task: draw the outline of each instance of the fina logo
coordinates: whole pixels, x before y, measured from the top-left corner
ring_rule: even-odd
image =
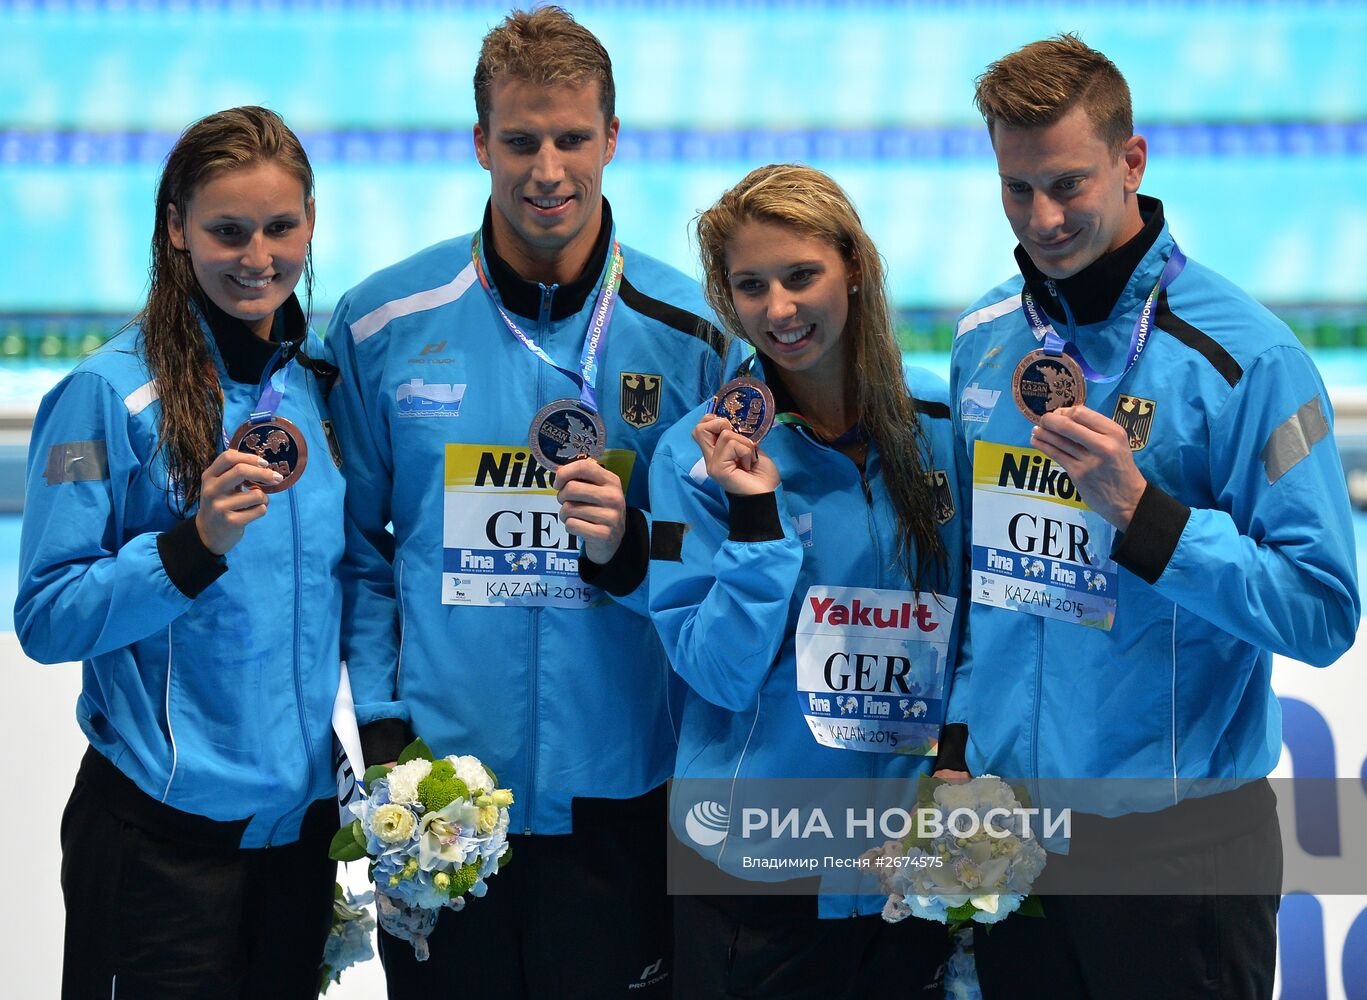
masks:
[[[703,801],[694,805],[687,813],[684,824],[687,833],[699,846],[708,847],[719,845],[728,835],[728,809],[716,801]]]

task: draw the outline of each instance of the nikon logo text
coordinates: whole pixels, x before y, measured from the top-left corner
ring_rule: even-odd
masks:
[[[553,489],[553,480],[548,479],[547,472],[529,453],[520,451],[514,453],[504,452],[496,458],[493,453],[486,451],[481,454],[475,477],[475,486],[480,487],[492,486],[496,488],[527,489]]]
[[[1014,488],[1066,500],[1081,501],[1081,495],[1067,473],[1048,458],[1041,455],[1019,455],[1008,452],[1003,454],[998,486],[1010,485]]]

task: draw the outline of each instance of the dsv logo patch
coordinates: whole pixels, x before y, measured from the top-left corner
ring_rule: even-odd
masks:
[[[706,847],[715,846],[727,837],[729,824],[728,809],[716,801],[703,801],[695,804],[686,815],[684,823],[685,829],[691,839],[701,846]]]

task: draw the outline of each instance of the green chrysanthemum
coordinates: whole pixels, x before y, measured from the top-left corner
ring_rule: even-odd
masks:
[[[479,877],[480,865],[476,863],[471,863],[463,866],[456,872],[451,873],[451,882],[448,889],[450,898],[454,899],[462,896],[472,888]]]
[[[419,799],[426,811],[438,811],[457,799],[469,797],[469,790],[465,783],[455,776],[454,766],[448,761],[443,759],[433,762],[431,772],[418,783],[417,790]]]

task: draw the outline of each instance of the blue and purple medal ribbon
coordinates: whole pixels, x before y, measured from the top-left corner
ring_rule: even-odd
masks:
[[[271,468],[283,476],[281,483],[259,486],[266,494],[286,490],[296,482],[307,464],[307,444],[303,434],[293,423],[275,414],[281,404],[296,360],[292,359],[271,375],[248,419],[230,437],[224,427],[223,434],[225,448],[235,448],[264,458]]]
[[[294,357],[289,362],[271,375],[246,423],[251,426],[271,421],[282,402],[290,374],[297,361]],[[225,449],[229,447],[230,438],[226,426],[221,429]]]
[[[1043,341],[1043,352],[1052,356],[1066,355],[1077,363],[1087,381],[1100,384],[1114,382],[1124,377],[1137,361],[1147,345],[1152,328],[1154,311],[1159,297],[1181,273],[1186,263],[1186,257],[1174,241],[1172,252],[1158,280],[1146,299],[1133,327],[1126,361],[1120,371],[1110,375],[1103,375],[1089,365],[1075,344],[1062,338],[1056,331],[1052,323],[1046,320],[1027,287],[1022,289],[1022,305],[1029,323],[1036,338]]]
[[[612,248],[611,259],[596,300],[586,333],[578,372],[557,365],[534,340],[529,337],[504,309],[495,296],[490,282],[484,270],[480,255],[481,234],[476,233],[472,241],[472,257],[481,285],[507,327],[521,345],[543,362],[568,377],[580,389],[579,404],[590,413],[597,414],[596,385],[598,359],[606,340],[607,331],[616,302],[624,270],[624,258],[614,233],[611,242]]]

